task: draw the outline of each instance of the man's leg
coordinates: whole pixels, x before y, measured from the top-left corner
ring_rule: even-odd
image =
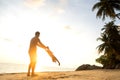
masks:
[[[28,71],[27,76],[30,76],[30,72],[32,65],[31,61],[28,67]]]
[[[35,73],[36,62],[34,62],[32,68],[32,74],[34,77]]]
[[[36,75],[35,74],[35,70],[37,58],[37,54],[35,52],[30,55],[31,59],[31,64],[32,72],[32,76]]]
[[[30,72],[32,68],[33,64],[33,60],[32,53],[29,53],[30,61],[30,63],[28,67],[28,71],[27,76],[30,76]]]

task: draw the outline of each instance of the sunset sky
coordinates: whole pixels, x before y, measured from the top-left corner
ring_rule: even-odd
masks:
[[[39,31],[41,32],[40,39],[46,46],[49,46],[52,51],[59,60],[61,62],[61,66],[68,67],[70,68],[77,67],[83,64],[97,64],[95,61],[96,58],[99,57],[96,47],[100,44],[100,42],[95,40],[100,36],[101,28],[103,27],[104,23],[101,19],[97,19],[96,16],[96,12],[92,12],[92,9],[93,5],[99,0],[0,0],[0,62],[2,63],[6,62],[7,63],[19,63],[28,64],[29,62],[28,50],[30,39],[35,36],[34,35],[35,31]],[[48,55],[43,49],[39,48],[38,49],[38,64],[39,62],[41,66],[52,66],[57,67],[58,65],[52,62],[50,57]]]

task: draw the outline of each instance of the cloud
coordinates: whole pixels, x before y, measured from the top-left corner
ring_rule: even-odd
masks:
[[[0,37],[0,40],[11,42],[12,40],[8,38]]]
[[[67,6],[68,1],[69,0],[59,0],[60,4],[65,6],[66,4]]]
[[[66,12],[65,8],[67,5],[67,0],[58,0],[58,2],[51,5],[53,6],[51,11],[52,11],[50,15],[50,16],[55,17],[59,16],[65,13]]]
[[[65,26],[63,27],[65,31],[70,32],[73,34],[77,34],[77,35],[81,34],[82,30],[81,32],[79,29],[72,26],[66,25],[68,26]]]
[[[70,27],[72,26],[64,26],[64,29],[69,30],[73,29]]]
[[[23,3],[27,6],[33,8],[37,8],[41,6],[44,6],[46,3],[45,4],[46,0],[27,0]]]
[[[59,14],[61,14],[65,12],[66,11],[62,8],[59,7],[55,8],[55,12]]]
[[[56,8],[56,12],[61,14],[65,12],[65,8],[67,5],[67,0],[59,0],[58,6]]]

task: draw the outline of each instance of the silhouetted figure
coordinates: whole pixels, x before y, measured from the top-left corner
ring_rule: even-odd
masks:
[[[49,48],[49,47],[44,45],[40,40],[39,38],[40,34],[41,33],[37,31],[36,33],[35,31],[35,36],[31,39],[29,49],[28,53],[29,51],[30,63],[28,69],[27,77],[28,76],[30,76],[30,72],[32,69],[32,76],[36,75],[35,74],[34,72],[36,64],[37,58],[37,52],[36,54],[37,50],[37,46],[41,47],[41,48],[45,49],[45,50],[51,58],[53,62],[58,62],[58,63],[60,67],[60,63],[58,59],[57,59]]]
[[[37,58],[37,52],[36,54],[37,50],[37,46],[38,46],[44,49],[45,49],[49,48],[47,47],[41,42],[39,38],[40,34],[41,33],[37,31],[36,33],[35,31],[35,36],[31,39],[29,49],[28,53],[29,51],[30,63],[28,69],[27,77],[28,76],[30,76],[30,72],[32,69],[32,76],[36,75],[35,74],[34,72],[36,64]]]

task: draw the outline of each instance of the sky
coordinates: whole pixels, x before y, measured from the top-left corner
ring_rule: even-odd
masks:
[[[59,60],[61,62],[61,66],[63,67],[72,68],[76,68],[81,65],[83,64],[100,65],[94,60],[100,56],[96,48],[100,43],[100,42],[96,40],[100,35],[101,31],[101,29],[105,23],[101,20],[103,19],[97,19],[96,16],[96,11],[93,12],[92,9],[93,5],[99,0],[0,0],[0,63],[17,63],[28,64],[29,62],[28,50],[30,41],[31,38],[34,37],[34,33],[37,31],[41,32],[40,38],[41,42],[50,48],[54,54]],[[49,66],[58,67],[57,63],[53,63],[48,55],[43,48],[38,48],[37,55],[38,53],[38,64],[40,64],[40,66]]]

